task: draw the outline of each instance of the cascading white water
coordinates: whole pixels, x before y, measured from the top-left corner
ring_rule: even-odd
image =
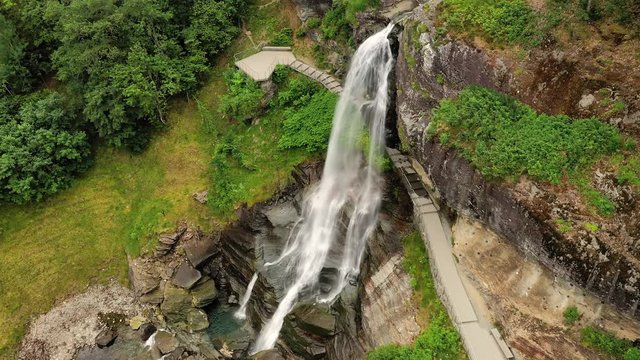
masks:
[[[343,91],[335,111],[331,136],[322,177],[317,188],[305,201],[301,219],[293,229],[289,240],[279,259],[264,266],[270,266],[282,262],[286,262],[287,277],[286,292],[275,313],[262,329],[252,349],[253,353],[274,347],[285,317],[292,309],[302,292],[311,293],[318,302],[330,302],[339,295],[350,279],[357,276],[367,239],[375,229],[381,197],[381,180],[378,167],[384,148],[385,123],[388,101],[388,76],[392,68],[393,60],[388,36],[394,27],[391,25],[367,39],[354,54]],[[340,246],[338,239],[343,240],[341,251],[332,250],[342,255],[337,269],[338,277],[328,294],[312,293],[318,284],[321,272],[327,264],[328,256],[333,246]],[[346,232],[341,230],[340,222],[348,217]]]
[[[240,308],[234,314],[235,319],[244,320],[246,317],[246,308],[252,292],[254,286],[258,278],[258,273],[256,272],[253,276],[247,288],[242,300]]]

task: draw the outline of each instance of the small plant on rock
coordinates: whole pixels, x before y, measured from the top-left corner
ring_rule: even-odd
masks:
[[[574,325],[581,317],[582,315],[579,311],[577,307],[573,305],[566,308],[563,313],[564,323],[565,325],[570,326]]]

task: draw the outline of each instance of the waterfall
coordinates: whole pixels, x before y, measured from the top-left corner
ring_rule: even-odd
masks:
[[[379,174],[380,160],[384,152],[385,123],[388,101],[388,76],[394,63],[389,42],[387,38],[393,27],[391,23],[383,30],[370,37],[359,47],[353,57],[342,94],[336,107],[323,175],[316,189],[304,202],[301,221],[292,230],[291,237],[277,262],[286,264],[286,292],[273,316],[263,327],[252,349],[253,353],[274,347],[286,315],[291,311],[303,293],[319,302],[331,302],[339,295],[349,281],[357,276],[367,240],[376,227],[381,195],[382,180]],[[326,267],[330,253],[338,253],[337,278],[327,295],[317,290],[321,271]]]
[[[234,314],[235,319],[244,320],[246,317],[246,308],[252,292],[254,286],[258,278],[258,273],[256,272],[253,276],[250,282],[242,299],[241,305],[238,311],[237,310]]]

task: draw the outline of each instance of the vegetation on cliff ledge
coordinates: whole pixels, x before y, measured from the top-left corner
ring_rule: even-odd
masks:
[[[541,114],[512,98],[485,88],[471,86],[461,91],[456,99],[443,99],[433,113],[432,121],[427,129],[428,136],[437,136],[441,144],[458,149],[488,179],[514,181],[524,174],[535,180],[558,184],[566,177],[580,191],[587,201],[601,216],[612,216],[616,209],[615,203],[608,197],[593,187],[588,174],[593,164],[604,157],[610,166],[616,167],[620,184],[628,183],[633,186],[640,181],[635,141],[620,134],[618,129],[597,119],[573,119],[567,116]]]
[[[540,46],[547,40],[551,41],[556,38],[553,31],[557,28],[567,26],[571,29],[576,25],[583,23],[609,20],[627,28],[636,36],[640,35],[640,4],[635,0],[554,0],[542,1],[533,8],[530,1],[522,0],[498,0],[494,1],[474,0],[443,0],[440,6],[441,12],[440,20],[446,28],[462,35],[481,36],[493,44],[502,45],[519,45],[529,48]]]
[[[617,129],[594,118],[588,119],[575,119],[562,115],[549,115],[541,114],[512,98],[488,89],[474,86],[462,90],[456,99],[445,99],[434,109],[432,121],[427,132],[431,135],[437,134],[441,143],[457,148],[486,176],[493,179],[517,178],[525,173],[534,179],[558,183],[563,175],[580,169],[590,164],[601,155],[613,153],[623,147],[623,138]]]

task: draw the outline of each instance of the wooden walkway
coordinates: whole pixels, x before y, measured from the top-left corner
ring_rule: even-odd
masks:
[[[293,69],[305,75],[310,78],[319,82],[326,88],[330,91],[336,93],[341,93],[343,89],[339,81],[327,73],[313,67],[304,63],[299,60],[297,60],[292,63],[289,66]]]
[[[421,234],[428,252],[429,261],[438,294],[460,334],[464,346],[470,360],[509,360],[514,359],[514,355],[497,330],[488,321],[477,314],[460,276],[451,249],[451,240],[447,238],[444,228],[439,216],[437,204],[433,202],[424,184],[412,164],[412,160],[395,149],[387,148],[388,153],[408,192],[414,205],[414,220]]]
[[[336,93],[341,93],[343,89],[340,83],[337,79],[325,72],[315,68],[295,58],[290,47],[264,47],[261,51],[236,62],[235,65],[241,70],[255,80],[260,82],[268,80],[271,76],[277,65],[283,65],[288,66],[294,70],[314,80],[319,82],[330,91]]]

